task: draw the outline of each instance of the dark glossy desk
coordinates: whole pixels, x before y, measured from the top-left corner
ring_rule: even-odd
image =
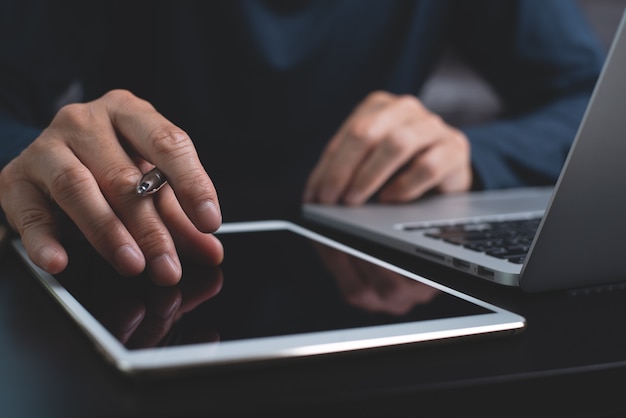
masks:
[[[433,279],[524,315],[529,327],[519,336],[457,341],[439,345],[406,347],[311,359],[282,364],[176,378],[138,381],[122,377],[102,359],[74,324],[30,275],[12,253],[5,254],[0,272],[0,417],[183,416],[253,416],[262,411],[282,416],[334,415],[338,410],[346,416],[456,416],[473,412],[497,416],[603,416],[626,415],[623,393],[626,385],[626,288],[621,286],[570,293],[526,295],[514,290],[486,283],[364,243],[356,242],[359,247]],[[346,241],[348,237],[334,236]]]

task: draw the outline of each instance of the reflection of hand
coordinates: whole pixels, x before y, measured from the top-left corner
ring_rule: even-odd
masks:
[[[222,272],[218,267],[204,267],[196,269],[186,268],[185,277],[177,286],[159,287],[142,277],[134,279],[120,278],[105,274],[100,277],[92,277],[74,276],[71,283],[63,282],[66,286],[70,285],[73,293],[77,295],[80,301],[120,342],[131,348],[141,348],[165,344],[164,338],[182,338],[182,341],[174,341],[178,344],[182,343],[218,341],[220,337],[214,329],[194,329],[192,336],[187,329],[186,334],[181,336],[168,335],[176,322],[185,314],[219,293],[223,282]]]
[[[155,282],[164,285],[173,285],[181,278],[181,269],[176,249],[195,255],[213,265],[221,262],[223,250],[218,240],[209,233],[218,228],[221,218],[216,192],[199,160],[192,142],[185,132],[164,118],[148,103],[125,91],[117,90],[89,103],[68,105],[60,110],[49,125],[31,145],[0,172],[0,203],[12,227],[17,230],[30,257],[38,266],[54,275],[67,267],[67,253],[59,238],[59,224],[54,215],[54,207],[61,208],[102,256],[122,274],[129,276],[138,275],[145,267]],[[136,186],[143,171],[147,171],[155,163],[167,176],[170,183],[152,199],[136,197]]]
[[[315,245],[324,264],[335,278],[342,293],[348,302],[353,305],[372,312],[381,312],[396,315],[403,315],[410,311],[415,305],[429,303],[437,294],[438,290],[421,282],[413,280],[392,271],[324,245]]]
[[[408,95],[398,96],[384,92],[376,92],[371,94],[357,107],[330,141],[309,178],[305,192],[304,201],[330,204],[341,203],[353,205],[362,204],[378,191],[381,202],[406,202],[417,198],[431,189],[441,192],[452,192],[469,190],[472,180],[469,142],[463,133],[445,123],[436,115],[427,110],[417,98]]]

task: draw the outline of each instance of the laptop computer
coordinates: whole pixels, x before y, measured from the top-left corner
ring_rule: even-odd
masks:
[[[303,216],[307,219],[452,267],[490,281],[511,286],[518,286],[528,293],[576,288],[626,281],[626,269],[624,239],[626,231],[626,11],[622,18],[600,76],[560,176],[554,188],[525,188],[433,196],[406,205],[388,205],[372,203],[359,207],[307,204],[303,206]],[[512,226],[524,226],[526,233],[511,232]],[[507,227],[494,226],[506,221]]]

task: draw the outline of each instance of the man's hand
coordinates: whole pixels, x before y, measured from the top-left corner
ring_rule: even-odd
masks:
[[[116,90],[90,103],[68,105],[60,110],[48,128],[19,156],[6,166],[0,174],[0,203],[11,226],[18,232],[31,259],[43,269],[53,274],[62,271],[67,266],[68,256],[61,242],[58,222],[54,214],[57,206],[68,216],[100,254],[122,274],[130,276],[139,274],[146,269],[156,284],[171,285],[177,283],[182,273],[176,247],[211,264],[219,264],[224,256],[221,244],[211,233],[221,225],[221,214],[215,189],[199,160],[193,143],[185,132],[164,118],[150,104],[126,91]],[[136,187],[142,174],[154,165],[159,166],[170,182],[152,198],[137,196]]]
[[[426,109],[417,98],[408,95],[398,96],[383,92],[376,92],[369,95],[353,112],[328,144],[307,182],[303,201],[331,204],[341,203],[351,205],[360,205],[377,193],[381,202],[404,202],[413,200],[430,190],[441,192],[453,192],[469,190],[472,182],[469,142],[463,133],[445,123],[436,115]]]

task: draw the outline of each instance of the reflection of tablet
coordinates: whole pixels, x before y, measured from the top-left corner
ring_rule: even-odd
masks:
[[[43,284],[118,369],[128,373],[175,371],[191,368],[237,365],[371,348],[449,339],[471,335],[513,333],[524,328],[524,318],[440,285],[354,250],[296,225],[281,221],[224,224],[218,232],[225,249],[225,260],[219,268],[183,263],[184,276],[179,285],[169,288],[153,286],[147,277],[121,278],[86,245],[70,250],[70,265],[66,271],[53,277],[30,263],[19,240],[13,244]]]

